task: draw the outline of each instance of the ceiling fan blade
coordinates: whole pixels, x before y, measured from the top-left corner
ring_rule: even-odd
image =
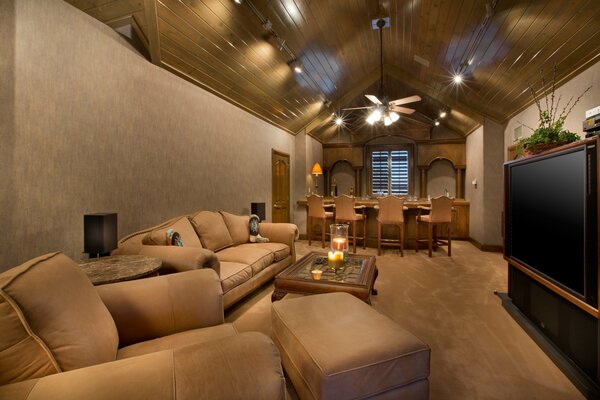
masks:
[[[382,105],[382,103],[376,96],[372,95],[365,95],[370,101],[377,105]]]
[[[372,107],[368,106],[366,107],[362,107],[346,108],[341,109],[345,111],[351,110],[368,109]]]
[[[415,112],[415,110],[410,108],[403,107],[397,106],[393,106],[393,105],[390,107],[391,111],[399,112],[405,114],[411,114]]]
[[[421,97],[417,95],[412,95],[414,96],[411,96],[400,99],[389,101],[390,105],[398,105],[405,104],[413,102],[416,102],[421,100]]]

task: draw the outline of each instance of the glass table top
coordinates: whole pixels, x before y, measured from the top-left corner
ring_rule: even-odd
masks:
[[[322,271],[320,281],[325,282],[330,282],[354,284],[362,284],[363,274],[368,259],[363,257],[347,256],[345,260],[342,268],[335,270],[329,267],[326,255],[315,254],[314,256],[310,257],[291,271],[289,276],[294,279],[303,279],[312,281],[316,281],[312,276],[311,271],[316,270]]]

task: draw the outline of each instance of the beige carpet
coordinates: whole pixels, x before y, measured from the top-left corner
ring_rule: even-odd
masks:
[[[391,318],[431,346],[430,399],[530,399],[550,400],[583,399],[582,395],[507,313],[493,290],[505,292],[507,288],[507,268],[501,254],[482,252],[468,242],[454,241],[453,256],[448,258],[445,248],[435,253],[433,258],[428,258],[426,251],[406,250],[404,258],[399,257],[397,250],[387,250],[377,260],[379,276],[375,286],[380,294],[372,297],[372,307]],[[270,298],[273,288],[272,283],[264,286],[243,302],[226,312],[226,321],[234,323],[239,331],[259,331],[270,334]],[[299,241],[296,246],[299,257],[311,251],[321,251],[320,242],[309,247],[306,241]],[[358,252],[375,255],[377,250],[369,248]]]

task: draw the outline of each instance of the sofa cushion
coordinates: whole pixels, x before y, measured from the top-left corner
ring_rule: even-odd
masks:
[[[119,349],[117,357],[119,359],[134,357],[163,350],[168,350],[193,344],[206,342],[230,336],[235,336],[237,332],[233,324],[227,323],[218,325],[185,331],[162,337],[138,343]]]
[[[241,263],[229,262],[222,262],[221,265],[220,275],[222,288],[224,293],[225,293],[232,289],[249,280],[252,276],[252,269],[249,265]]]
[[[270,250],[258,247],[253,244],[246,244],[230,247],[216,253],[220,261],[236,262],[252,266],[253,275],[255,275],[274,262],[274,254]]]
[[[251,247],[262,249],[272,252],[274,256],[273,262],[278,262],[284,259],[290,255],[290,247],[286,244],[274,242],[267,243],[255,243],[243,245],[238,247],[246,246]]]
[[[248,243],[250,234],[249,223],[249,216],[240,216],[225,212],[221,212],[222,215],[229,232],[234,244],[237,245],[245,243]]]
[[[118,334],[112,318],[87,276],[71,259],[60,253],[51,253],[34,259],[0,274],[0,366],[0,385],[40,377],[51,374],[115,360],[118,344]]]
[[[142,243],[148,245],[170,245],[167,239],[167,232],[170,228],[179,233],[183,242],[183,246],[188,247],[195,247],[202,248],[202,245],[198,236],[194,228],[186,216],[183,216],[172,223],[166,224],[155,229],[150,232],[142,239]]]
[[[221,214],[217,212],[201,211],[192,216],[192,223],[204,247],[213,251],[217,251],[230,246],[233,245],[233,241]]]

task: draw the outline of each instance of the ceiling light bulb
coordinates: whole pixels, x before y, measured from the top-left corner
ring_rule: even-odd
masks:
[[[242,0],[235,0],[233,1],[237,4],[241,4],[242,2]]]
[[[454,83],[458,84],[462,83],[463,79],[463,78],[461,74],[457,74],[455,75],[454,75],[453,79]]]
[[[445,111],[442,111],[439,116],[441,117],[439,118],[445,118],[447,114]]]
[[[382,114],[380,110],[379,109],[375,109],[371,114],[371,118],[375,121],[377,121],[381,120],[382,116]]]
[[[439,126],[440,124],[440,122],[436,120],[435,122],[435,126]]]
[[[372,117],[372,115],[370,115],[366,118],[366,122],[371,125],[373,125],[375,121]]]
[[[335,120],[335,124],[339,126],[343,124],[343,119],[341,117],[337,117]]]
[[[294,68],[294,71],[297,73],[301,73],[303,72],[301,67],[298,65],[297,64]]]
[[[384,125],[387,126],[391,125],[392,123],[392,121],[390,117],[389,116],[385,116],[384,119]]]
[[[396,122],[400,117],[396,112],[390,112],[389,115],[390,117],[392,122]]]

